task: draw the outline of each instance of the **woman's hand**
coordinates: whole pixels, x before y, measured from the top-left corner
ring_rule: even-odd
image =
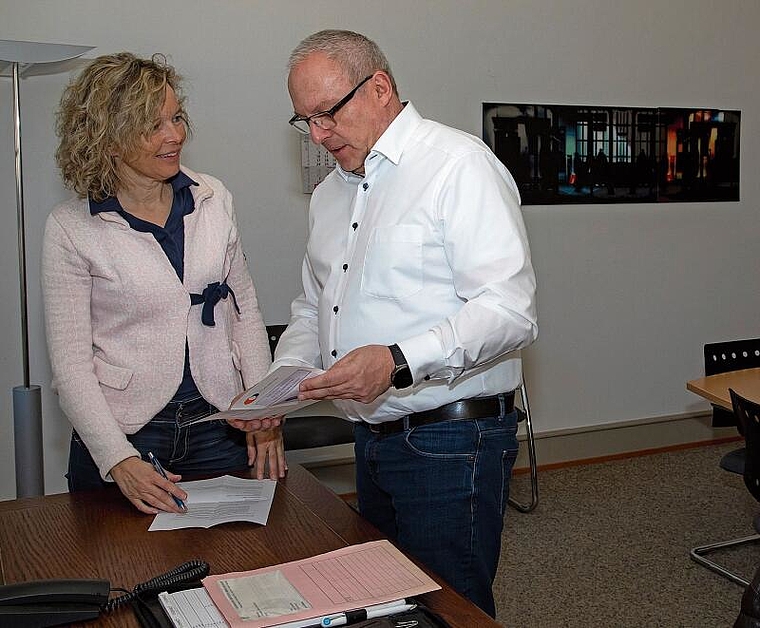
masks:
[[[187,499],[187,493],[175,484],[182,476],[166,471],[168,480],[156,472],[151,464],[136,457],[130,457],[118,463],[110,470],[110,474],[122,492],[137,509],[148,514],[156,514],[161,511],[180,513],[185,512],[175,503],[172,494],[181,500]]]
[[[264,430],[268,430],[279,427],[283,421],[284,417],[281,415],[278,416],[262,417],[251,419],[239,418],[226,418],[228,424],[244,432],[254,432]],[[245,415],[244,411],[241,416]]]
[[[265,474],[265,467],[269,469],[269,478],[275,479],[284,477],[287,471],[287,463],[285,458],[282,428],[278,426],[272,429],[247,432],[248,456],[248,464],[256,467],[256,479],[263,479]]]

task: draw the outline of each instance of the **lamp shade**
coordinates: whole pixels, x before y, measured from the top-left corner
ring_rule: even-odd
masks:
[[[90,46],[85,46],[9,40],[0,40],[0,61],[8,63],[18,63],[25,66],[41,63],[47,63],[64,61],[76,58],[94,48]]]

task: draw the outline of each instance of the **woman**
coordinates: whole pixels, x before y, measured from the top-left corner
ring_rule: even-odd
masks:
[[[48,347],[59,403],[73,425],[67,478],[70,492],[98,487],[111,478],[141,512],[182,511],[175,499],[184,500],[187,494],[175,484],[182,475],[222,474],[256,463],[259,478],[268,464],[271,477],[283,477],[286,467],[279,426],[247,435],[218,420],[191,423],[226,407],[237,393],[259,380],[271,365],[268,339],[242,249],[231,195],[217,179],[179,166],[188,126],[177,72],[158,55],[149,60],[122,53],[96,58],[64,92],[56,119],[60,144],[55,155],[65,183],[78,197],[56,207],[47,220],[43,246],[42,279]],[[166,479],[147,460],[150,451],[167,470]]]

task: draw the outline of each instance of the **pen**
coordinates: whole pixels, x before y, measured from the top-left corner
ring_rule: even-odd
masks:
[[[152,452],[148,452],[147,456],[155,471],[160,474],[163,478],[168,480],[166,473],[159,461],[153,454]],[[186,506],[184,502],[180,499],[174,495],[170,493],[177,506],[186,511]]]
[[[358,609],[326,616],[321,619],[320,626],[325,627],[342,626],[354,621],[360,621],[389,615],[410,610],[416,607],[416,604],[410,604],[404,599],[391,602],[370,606],[364,609]]]

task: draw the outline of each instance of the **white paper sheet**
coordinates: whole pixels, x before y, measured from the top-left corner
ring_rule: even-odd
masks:
[[[225,522],[244,521],[266,525],[274,495],[276,484],[275,480],[261,480],[238,478],[229,476],[222,477],[177,484],[187,492],[188,497],[185,501],[188,511],[180,514],[165,512],[157,513],[148,531],[179,529],[191,527],[207,528]]]
[[[175,628],[228,628],[228,624],[215,606],[207,592],[204,588],[196,588],[173,593],[161,592],[158,597],[160,603]]]

